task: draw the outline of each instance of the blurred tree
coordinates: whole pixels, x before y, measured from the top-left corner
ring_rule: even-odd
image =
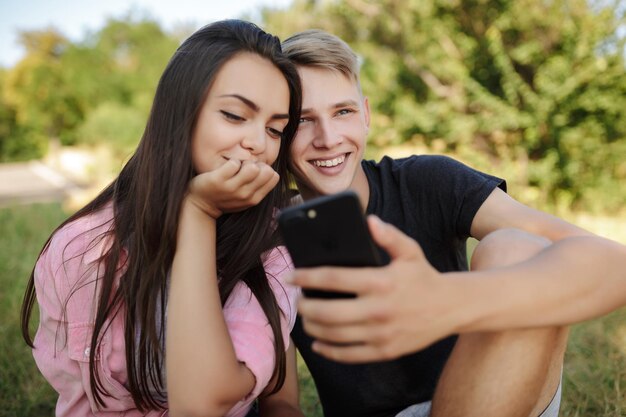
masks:
[[[94,111],[90,112],[85,121],[80,127],[77,133],[84,143],[91,145],[106,144],[112,147],[117,157],[122,160],[130,155],[135,148],[139,139],[144,131],[145,123],[145,116],[141,110],[137,108],[124,105],[117,102],[104,102],[97,107]]]
[[[618,8],[619,2],[574,0],[364,0],[300,1],[287,10],[266,9],[262,14],[266,27],[283,37],[305,28],[320,27],[338,35],[348,42],[363,57],[362,84],[373,108],[371,145],[380,148],[399,144],[412,145],[430,152],[448,152],[480,168],[511,178],[514,185],[525,186],[526,193],[517,196],[528,202],[617,210],[624,207],[626,189],[621,185],[626,178],[626,73],[624,63],[624,38],[618,36],[618,27],[625,24],[624,11]]]
[[[164,32],[156,21],[152,20],[148,15],[130,13],[121,19],[110,19],[94,40],[93,49],[106,57],[109,67],[106,76],[108,82],[117,95],[113,99],[123,104],[137,106],[147,115],[157,83],[169,59],[180,43],[178,38]]]
[[[82,118],[82,114],[71,89],[63,81],[63,73],[64,69],[61,63],[61,57],[70,42],[53,28],[39,31],[21,32],[20,41],[26,50],[26,56],[13,68],[8,72],[3,84],[4,99],[14,110],[19,133],[29,132],[35,142],[42,146],[48,138],[62,140],[71,137],[71,132]]]
[[[373,109],[370,155],[391,145],[402,145],[419,152],[447,152],[477,167],[507,177],[515,195],[526,202],[619,211],[626,200],[626,92],[625,47],[626,9],[623,0],[297,0],[287,9],[262,9],[262,25],[282,37],[315,26],[340,35],[362,56],[362,85]],[[28,54],[15,67],[0,75],[0,160],[24,159],[41,155],[50,137],[65,143],[107,143],[123,156],[138,141],[161,72],[181,39],[181,34],[168,34],[146,13],[131,12],[119,19],[110,19],[101,30],[86,34],[83,40],[71,42],[53,29],[25,32],[20,35]]]
[[[8,103],[2,94],[0,97],[0,162],[26,160],[42,155],[44,143],[40,141],[25,128],[17,124],[15,108]],[[0,86],[4,85],[6,74],[6,70],[0,70]]]
[[[0,118],[4,122],[0,132],[0,160],[11,160],[37,157],[42,155],[49,140],[58,140],[63,144],[94,144],[97,140],[108,141],[118,154],[126,154],[138,141],[143,129],[136,127],[145,124],[157,82],[169,58],[179,44],[178,36],[166,34],[156,22],[144,14],[132,12],[119,19],[112,19],[98,32],[86,34],[83,40],[72,43],[55,29],[21,32],[20,39],[26,50],[26,56],[0,79],[3,94],[0,103]],[[102,117],[107,114],[121,119],[110,120],[111,125],[100,134],[94,135],[94,126],[102,126]],[[116,137],[111,136],[114,130]]]

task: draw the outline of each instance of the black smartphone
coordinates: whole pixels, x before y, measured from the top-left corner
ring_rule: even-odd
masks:
[[[382,265],[379,249],[372,240],[358,197],[352,190],[310,200],[302,204],[284,209],[278,217],[279,231],[296,267],[335,266],[362,267]],[[306,297],[329,298],[341,298],[354,297],[354,294],[303,289]]]

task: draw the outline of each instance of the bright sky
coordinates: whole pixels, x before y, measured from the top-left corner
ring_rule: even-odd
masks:
[[[179,24],[191,24],[198,27],[215,20],[240,17],[245,13],[254,16],[261,6],[284,7],[290,4],[292,0],[115,0],[0,0],[0,67],[11,67],[23,56],[24,51],[18,43],[18,31],[23,30],[41,29],[52,26],[72,40],[80,40],[86,31],[94,32],[102,28],[109,17],[121,17],[131,10],[146,11],[161,24],[164,29],[168,30]]]

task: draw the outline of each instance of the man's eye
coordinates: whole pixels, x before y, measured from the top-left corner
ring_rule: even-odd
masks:
[[[245,119],[235,114],[225,111],[221,110],[220,112],[228,119],[235,121],[244,121]]]
[[[349,114],[354,112],[354,110],[350,109],[342,109],[337,112],[337,115],[344,115]]]

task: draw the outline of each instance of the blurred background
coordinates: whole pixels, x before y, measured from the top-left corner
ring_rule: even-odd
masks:
[[[0,352],[0,416],[52,416],[56,397],[39,374],[19,334],[19,310],[24,287],[39,250],[55,226],[94,195],[115,176],[141,137],[158,78],[179,42],[206,23],[225,18],[247,18],[282,38],[300,30],[316,27],[335,33],[348,42],[362,58],[362,84],[373,113],[367,156],[444,153],[489,173],[508,179],[510,194],[524,203],[558,215],[604,236],[626,243],[626,0],[241,0],[234,2],[183,0],[171,2],[153,0],[96,2],[72,0],[0,0]],[[622,310],[602,319],[574,326],[565,365],[562,416],[626,416],[626,312]],[[307,416],[321,416],[314,385],[301,363],[302,403]]]

